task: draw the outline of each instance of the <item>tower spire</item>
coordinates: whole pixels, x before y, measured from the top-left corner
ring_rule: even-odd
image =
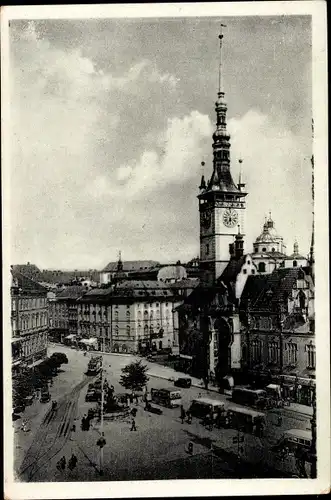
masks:
[[[222,44],[224,35],[223,34],[223,28],[227,26],[226,25],[221,23],[220,26],[220,32],[219,36],[220,44],[219,65],[219,80],[218,95],[222,93],[224,94],[222,75]]]

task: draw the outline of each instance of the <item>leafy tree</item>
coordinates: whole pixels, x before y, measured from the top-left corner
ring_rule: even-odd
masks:
[[[50,358],[51,362],[55,365],[59,366],[63,364],[68,364],[68,360],[67,355],[61,352],[54,352]]]
[[[145,386],[149,379],[146,374],[148,369],[147,365],[143,365],[141,360],[137,361],[129,364],[122,369],[122,374],[120,380],[120,384],[126,388],[133,391],[137,391],[141,390]]]
[[[33,382],[32,371],[28,369],[24,369],[22,372],[13,378],[12,391],[13,389],[13,401],[17,401],[31,395],[33,391]]]

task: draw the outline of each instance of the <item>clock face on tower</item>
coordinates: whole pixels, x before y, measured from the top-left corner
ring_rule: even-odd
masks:
[[[223,222],[226,227],[231,228],[235,226],[238,222],[238,213],[236,210],[230,209],[228,209],[224,211],[223,216]]]
[[[208,210],[207,210],[201,213],[201,223],[204,228],[207,229],[210,227],[211,221],[211,212]]]

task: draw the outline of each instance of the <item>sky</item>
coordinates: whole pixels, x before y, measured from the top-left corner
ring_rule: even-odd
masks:
[[[217,96],[220,20],[226,24],[223,49],[223,77],[228,109],[228,129],[231,135],[231,169],[234,180],[238,182],[238,159],[243,158],[243,176],[247,192],[245,251],[250,253],[254,239],[261,233],[265,216],[271,211],[277,231],[284,239],[290,254],[296,238],[302,255],[308,254],[311,235],[311,120],[312,116],[311,83],[311,28],[309,16],[255,17],[228,17],[230,18],[114,19],[12,21],[10,26],[11,128],[11,159],[10,163],[11,263],[16,264],[30,262],[42,269],[101,269],[110,261],[117,260],[120,249],[123,260],[150,259],[164,263],[178,261],[185,262],[199,255],[199,219],[197,195],[202,173],[209,179],[212,172],[212,134],[215,128],[215,101]]]

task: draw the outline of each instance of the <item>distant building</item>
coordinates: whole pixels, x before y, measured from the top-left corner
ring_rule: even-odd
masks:
[[[150,350],[158,350],[164,348],[178,349],[178,323],[175,309],[181,300],[165,283],[154,281],[135,281],[125,280],[109,287],[96,289],[90,291],[77,300],[78,306],[78,337],[84,339],[97,338],[99,349],[117,352],[136,352]]]
[[[242,356],[243,370],[252,378],[265,383],[273,381],[281,384],[284,388],[285,395],[302,404],[311,404],[315,380],[316,359],[315,354],[314,295],[314,285],[310,268],[303,268],[293,268],[278,269],[269,275],[261,276],[250,276],[247,281],[242,294],[240,308],[240,313],[242,325]]]
[[[47,289],[40,285],[36,282],[20,273],[17,269],[13,268],[11,270],[12,279],[11,292],[11,315],[12,337],[11,341],[12,349],[12,367],[13,375],[19,372],[21,368],[26,367],[31,368],[42,361],[47,356],[48,318]]]
[[[263,227],[262,233],[258,236],[253,244],[253,252],[252,257],[260,274],[269,274],[279,267],[283,266],[286,258],[286,247],[283,241],[283,238],[277,234],[274,223],[269,212],[269,218],[265,220]]]
[[[118,261],[114,262],[110,262],[100,273],[100,284],[104,285],[112,282],[118,271],[118,265],[120,260],[122,265],[121,270],[124,278],[131,279],[140,279],[144,278],[153,279],[157,279],[157,274],[159,270],[160,266],[159,262],[150,260],[132,261],[122,261],[120,256]]]
[[[180,280],[186,279],[187,277],[187,273],[185,267],[184,267],[178,263],[175,265],[170,265],[162,267],[159,271],[157,276],[157,280],[167,283],[174,283]]]
[[[308,257],[305,257],[301,255],[299,251],[299,247],[297,242],[295,242],[293,248],[293,253],[289,256],[286,257],[284,261],[284,266],[285,268],[292,267],[304,267],[308,266],[309,262],[307,261],[309,261]]]

